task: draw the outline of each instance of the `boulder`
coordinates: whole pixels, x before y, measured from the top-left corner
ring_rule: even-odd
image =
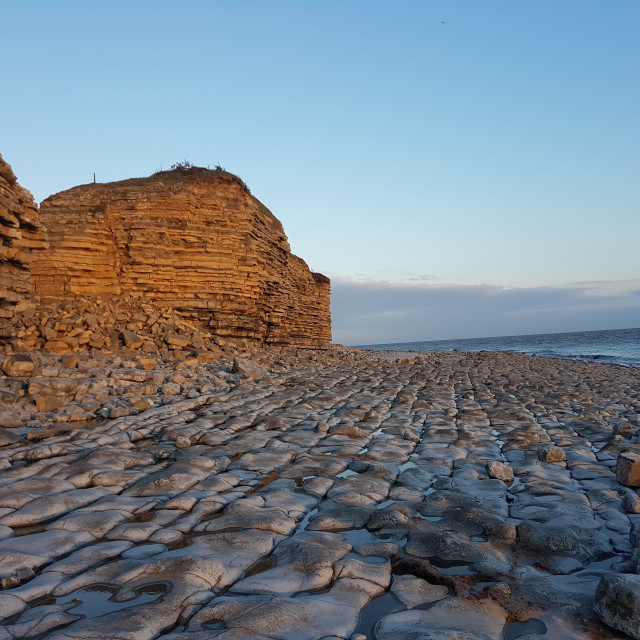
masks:
[[[183,348],[188,346],[190,342],[189,338],[186,336],[178,334],[174,332],[170,332],[165,335],[165,342],[169,345],[176,347]]]
[[[626,489],[622,495],[621,504],[624,509],[629,513],[640,514],[640,497],[637,493],[630,489]]]
[[[143,346],[144,340],[134,332],[128,330],[124,330],[121,335],[126,347],[130,349],[138,349]]]
[[[13,353],[5,357],[2,365],[2,369],[5,374],[10,377],[31,377],[35,363],[31,357],[25,354],[17,353]]]
[[[565,461],[566,457],[564,450],[560,447],[552,444],[544,445],[538,449],[538,456],[540,461],[548,463],[561,462]]]
[[[232,372],[240,376],[249,380],[259,380],[269,375],[269,371],[260,365],[250,360],[237,357],[234,359]]]
[[[620,484],[631,487],[640,487],[640,452],[632,451],[626,451],[619,453],[616,464],[616,479]]]
[[[0,411],[0,427],[5,428],[20,428],[22,425],[22,420],[18,412],[14,410],[9,410],[7,411]]]
[[[629,440],[633,437],[633,428],[631,424],[627,422],[628,423],[623,423],[618,425],[614,427],[613,434],[617,435]]]
[[[597,586],[594,607],[596,612],[605,624],[617,630],[625,633],[636,640],[640,640],[640,576],[627,574],[609,574],[603,576]]]
[[[502,480],[504,482],[511,482],[514,478],[514,473],[511,467],[500,462],[493,461],[486,464],[486,468],[487,474],[490,478]]]
[[[90,392],[95,393],[107,388],[107,380],[98,378],[74,378],[52,377],[40,377],[38,378],[31,378],[29,382],[29,394],[37,400],[37,396],[53,396],[63,401],[80,400],[86,396]]]
[[[163,395],[168,396],[178,395],[181,391],[181,387],[178,383],[169,382],[162,385],[162,391]]]
[[[35,395],[36,410],[39,412],[50,412],[62,407],[67,403],[63,398],[52,395]]]
[[[548,553],[573,556],[579,553],[581,549],[580,541],[578,535],[571,529],[564,527],[556,527],[534,522],[523,522],[517,526],[517,538],[519,543],[533,551],[548,554]]]

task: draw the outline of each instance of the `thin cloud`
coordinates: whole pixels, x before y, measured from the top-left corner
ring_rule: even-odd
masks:
[[[509,288],[488,284],[480,285],[397,283],[362,281],[334,278],[332,282],[332,306],[334,341],[346,344],[369,344],[504,335],[510,335],[632,327],[640,326],[640,297],[638,293],[638,281],[584,283],[559,287]]]

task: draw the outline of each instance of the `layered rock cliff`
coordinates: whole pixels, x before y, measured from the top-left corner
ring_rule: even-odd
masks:
[[[34,290],[29,266],[34,250],[43,249],[46,245],[38,218],[37,206],[30,192],[19,185],[11,166],[0,156],[0,237],[2,242],[0,248],[0,338],[8,338],[14,334],[15,327],[13,321],[15,314],[23,309],[27,300]]]
[[[123,297],[174,309],[187,319],[218,336],[245,338],[265,343],[321,348],[330,342],[329,279],[311,272],[304,261],[292,254],[281,223],[250,192],[242,180],[220,169],[181,168],[145,178],[104,184],[82,185],[49,197],[41,205],[39,217],[48,230],[49,250],[35,254],[31,268],[37,296],[45,306],[53,300],[96,299],[119,302]]]

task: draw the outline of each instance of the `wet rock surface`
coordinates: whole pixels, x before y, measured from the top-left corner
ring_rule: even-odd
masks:
[[[6,362],[9,374],[0,380],[1,413],[14,419],[0,431],[0,640],[23,638],[67,640],[113,637],[151,640],[377,638],[496,640],[520,638],[637,638],[639,496],[635,481],[640,413],[640,371],[616,366],[555,360],[505,353],[405,354],[334,348],[324,351],[239,351],[203,361],[154,358],[149,362],[123,356],[81,354],[72,361],[38,352]],[[234,356],[251,362],[243,368],[233,368]],[[133,333],[124,339],[138,345]]]

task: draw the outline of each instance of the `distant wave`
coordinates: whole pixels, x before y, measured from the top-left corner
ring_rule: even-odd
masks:
[[[571,353],[549,350],[541,350],[535,354],[538,355],[548,357],[588,360],[609,360],[613,361],[617,360],[616,356],[604,354],[587,354]]]
[[[430,341],[371,345],[362,345],[363,348],[368,348],[389,350],[442,351],[485,351],[516,352],[540,356],[591,362],[609,363],[640,368],[640,329],[626,329],[555,334],[543,334],[451,340]]]

